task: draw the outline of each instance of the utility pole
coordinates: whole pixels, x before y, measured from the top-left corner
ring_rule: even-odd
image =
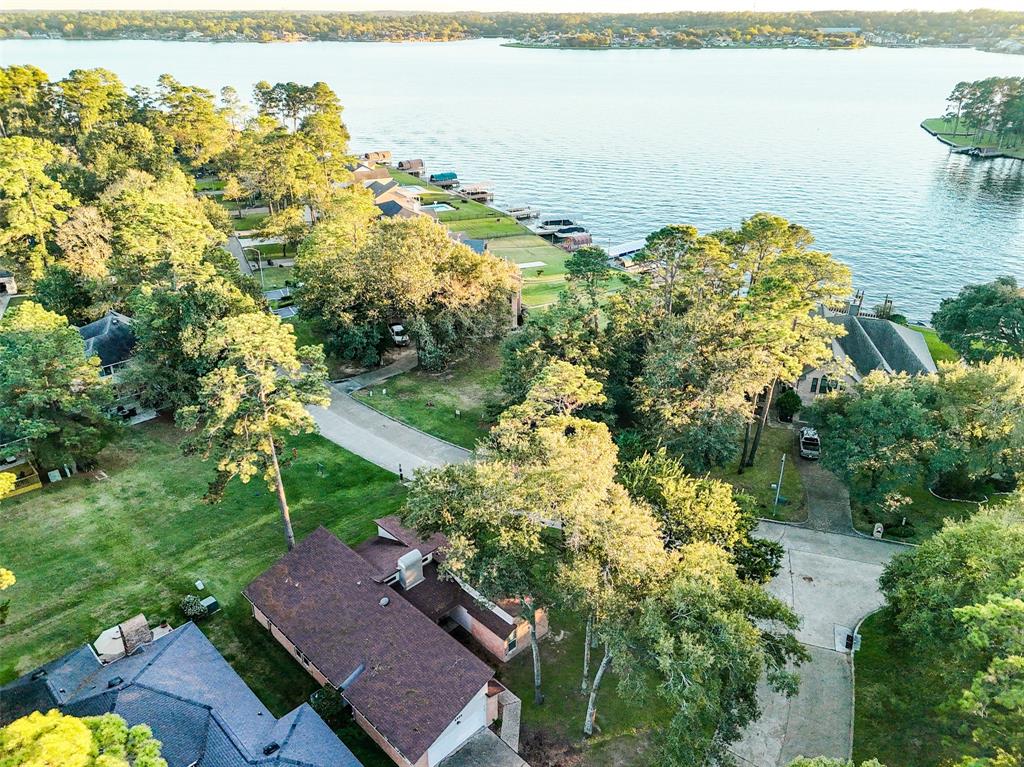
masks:
[[[781,490],[786,458],[786,453],[782,454],[779,477],[777,485],[773,509],[777,511]]]

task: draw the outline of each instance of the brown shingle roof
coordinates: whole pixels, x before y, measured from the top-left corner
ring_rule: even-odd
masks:
[[[436,533],[424,542],[415,531],[409,529],[402,525],[400,519],[394,515],[374,520],[377,526],[408,547],[419,549],[424,556],[448,544],[446,537],[440,533]]]
[[[493,671],[393,590],[375,580],[376,569],[323,527],[317,529],[245,589],[245,595],[337,688],[357,674],[343,691],[344,698],[410,761],[415,763],[481,688],[493,677]],[[387,606],[379,604],[387,596]]]

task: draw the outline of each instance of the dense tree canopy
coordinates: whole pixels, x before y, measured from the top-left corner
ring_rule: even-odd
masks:
[[[931,318],[940,337],[968,361],[988,360],[1000,355],[1024,357],[1024,292],[1013,277],[1001,277],[990,283],[964,286],[956,298],[943,299],[938,310]]]
[[[0,322],[0,432],[16,439],[24,439],[32,451],[48,466],[91,458],[104,446],[111,435],[112,425],[105,412],[112,399],[112,391],[108,381],[100,378],[98,357],[86,358],[82,337],[64,318],[29,301],[6,313]]]
[[[45,714],[36,712],[17,720],[0,730],[0,762],[7,767],[167,767],[167,763],[161,756],[161,743],[153,738],[150,728],[144,724],[128,728],[123,718],[115,714],[79,718],[52,710]]]

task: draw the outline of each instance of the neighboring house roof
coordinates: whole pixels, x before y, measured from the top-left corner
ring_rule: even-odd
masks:
[[[7,270],[0,269],[0,278],[8,278],[13,277],[13,273]]]
[[[845,328],[846,334],[832,342],[836,358],[846,358],[852,365],[858,379],[875,370],[880,370],[890,374],[897,373],[919,374],[935,372],[937,368],[923,336],[912,329],[899,325],[888,320],[863,317],[845,313],[828,315],[827,320]]]
[[[147,723],[163,746],[162,754],[170,767],[245,767],[249,765],[301,765],[305,767],[361,767],[360,763],[306,703],[278,721],[227,663],[196,625],[189,623],[107,665],[101,664],[87,644],[0,689],[0,726],[30,713],[57,708],[74,716],[89,716],[112,712],[121,715],[130,726]]]
[[[377,180],[366,183],[366,188],[377,198],[389,191],[399,186],[398,182],[391,180],[386,181],[380,180]]]
[[[136,341],[131,325],[131,318],[114,311],[109,311],[102,318],[79,328],[79,333],[85,342],[85,352],[87,357],[98,356],[103,366],[111,365],[126,361],[130,356]]]
[[[408,218],[417,217],[418,213],[399,202],[394,200],[387,200],[387,201],[376,203],[376,205],[384,217],[401,217]]]
[[[321,526],[248,586],[243,593],[333,685],[341,689],[346,700],[409,761],[415,764],[494,674],[492,670],[404,598],[402,594],[379,582],[380,571]]]

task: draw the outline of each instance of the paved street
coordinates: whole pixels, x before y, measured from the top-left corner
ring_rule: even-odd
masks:
[[[836,627],[853,629],[862,618],[883,604],[877,581],[886,562],[903,546],[857,537],[761,521],[756,534],[782,543],[788,551],[780,573],[768,586],[769,591],[790,605],[803,620],[797,636],[811,654],[811,661],[800,668],[801,687],[798,695],[790,700],[770,691],[763,682],[758,692],[764,714],[732,749],[742,763],[762,767],[782,767],[799,755],[849,758],[852,749],[853,685],[850,657],[842,648],[844,633]]]

